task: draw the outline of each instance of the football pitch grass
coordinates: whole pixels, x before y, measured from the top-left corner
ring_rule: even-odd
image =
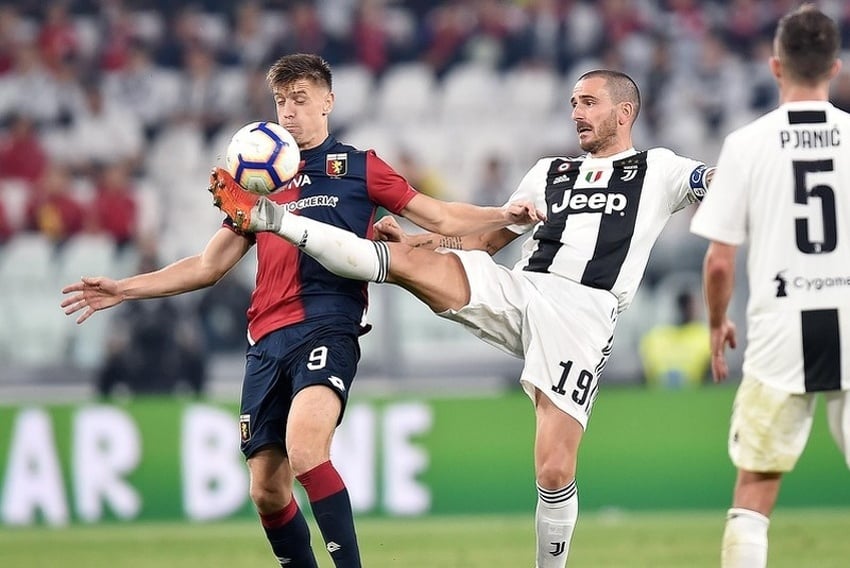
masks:
[[[124,568],[220,568],[276,566],[258,524],[240,521],[214,524],[147,523],[100,525],[54,529],[40,528],[0,528],[0,567]],[[478,516],[474,517],[433,517],[414,519],[358,519],[358,526],[365,568],[399,567],[410,568],[533,568],[533,534],[530,516]],[[616,568],[718,568],[724,511],[710,512],[630,513],[583,513],[573,540],[569,567]],[[850,509],[781,509],[775,512],[770,531],[770,568],[834,568],[850,566]],[[333,567],[311,523],[319,565],[326,568]]]

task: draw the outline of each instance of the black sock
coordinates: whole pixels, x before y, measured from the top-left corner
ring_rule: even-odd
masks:
[[[303,515],[294,498],[291,502],[279,512],[266,515],[260,515],[261,522],[273,552],[283,568],[319,568],[311,547],[309,528]]]
[[[361,564],[349,494],[340,476],[329,460],[328,461],[297,477],[305,489],[310,500],[312,510],[334,564],[338,568],[360,568]]]

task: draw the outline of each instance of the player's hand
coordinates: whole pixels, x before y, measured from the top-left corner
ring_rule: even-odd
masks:
[[[503,208],[505,219],[509,224],[514,224],[523,225],[534,224],[541,221],[545,221],[546,217],[545,213],[537,209],[532,201],[521,200],[507,204]]]
[[[733,349],[737,347],[736,332],[736,326],[730,319],[725,318],[721,325],[710,329],[711,357],[711,365],[713,378],[715,383],[719,383],[725,380],[728,376],[728,366],[725,355],[725,349],[727,345]]]
[[[60,304],[67,316],[83,310],[82,314],[77,318],[76,323],[81,324],[97,311],[111,307],[121,303],[123,299],[116,281],[105,277],[83,277],[80,281],[63,287],[62,294],[72,294],[65,298]]]
[[[407,235],[400,226],[395,218],[391,215],[387,215],[378,220],[373,226],[374,230],[374,240],[379,240],[393,242],[405,242]]]

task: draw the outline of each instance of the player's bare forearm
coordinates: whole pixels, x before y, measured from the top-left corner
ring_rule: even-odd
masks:
[[[423,233],[415,235],[409,235],[404,242],[414,248],[421,248],[429,250],[433,250],[439,248],[445,248],[457,250],[464,250],[464,240],[472,241],[472,237],[462,237],[446,236],[433,233]],[[473,250],[468,248],[465,250]]]
[[[243,237],[226,228],[221,228],[213,236],[200,254],[181,259],[159,270],[126,278],[119,282],[119,289],[124,299],[140,299],[170,296],[205,288],[214,284],[219,280],[242,258],[249,247],[248,241]]]
[[[66,298],[60,304],[67,315],[81,313],[76,321],[82,323],[98,311],[110,308],[127,300],[163,297],[199,289],[212,285],[231,269],[245,253],[249,246],[248,240],[228,229],[222,228],[215,234],[201,254],[182,259],[159,270],[140,274],[119,280],[101,276],[94,277],[88,276],[61,289]]]
[[[734,269],[736,246],[712,242],[706,254],[704,266],[704,284],[710,330],[711,368],[715,382],[722,382],[729,376],[729,369],[725,354],[726,347],[736,348],[736,325],[727,317],[727,311],[734,287]]]
[[[455,202],[446,204],[447,213],[438,232],[442,235],[453,236],[481,235],[493,231],[497,231],[514,224],[522,225],[536,223],[544,219],[544,214],[536,209],[532,203],[524,201],[516,201],[501,207],[483,207],[465,203]]]
[[[171,296],[208,287],[218,280],[216,273],[204,267],[201,255],[197,255],[179,260],[157,271],[132,276],[118,281],[118,285],[121,296],[124,300],[143,299]]]
[[[459,250],[481,250],[493,255],[520,235],[506,228],[464,236],[449,236],[431,232],[409,234],[404,231],[393,216],[385,216],[374,224],[374,239],[402,243],[415,248],[421,248],[429,250],[440,248]]]
[[[704,264],[704,286],[710,327],[718,327],[724,322],[734,287],[735,255],[735,246],[712,242],[707,251]]]
[[[483,207],[461,202],[444,202],[419,193],[408,204],[402,212],[407,219],[427,231],[446,236],[455,237],[477,234],[501,229],[513,224],[533,224],[543,219],[543,213],[537,210],[532,203],[521,201],[515,202],[502,207]]]

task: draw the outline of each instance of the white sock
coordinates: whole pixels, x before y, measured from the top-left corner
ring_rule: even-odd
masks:
[[[578,515],[578,500],[576,483],[574,479],[570,484],[560,489],[548,490],[537,485],[538,495],[536,514],[536,539],[537,543],[536,568],[565,568],[571,539]]]
[[[385,282],[389,266],[389,249],[386,242],[363,239],[348,231],[298,215],[293,214],[280,207],[276,213],[283,212],[276,233],[308,254],[333,273],[346,278],[365,281]]]
[[[740,508],[731,508],[728,512],[722,543],[721,568],[763,568],[767,566],[768,535],[769,518],[752,510]]]

